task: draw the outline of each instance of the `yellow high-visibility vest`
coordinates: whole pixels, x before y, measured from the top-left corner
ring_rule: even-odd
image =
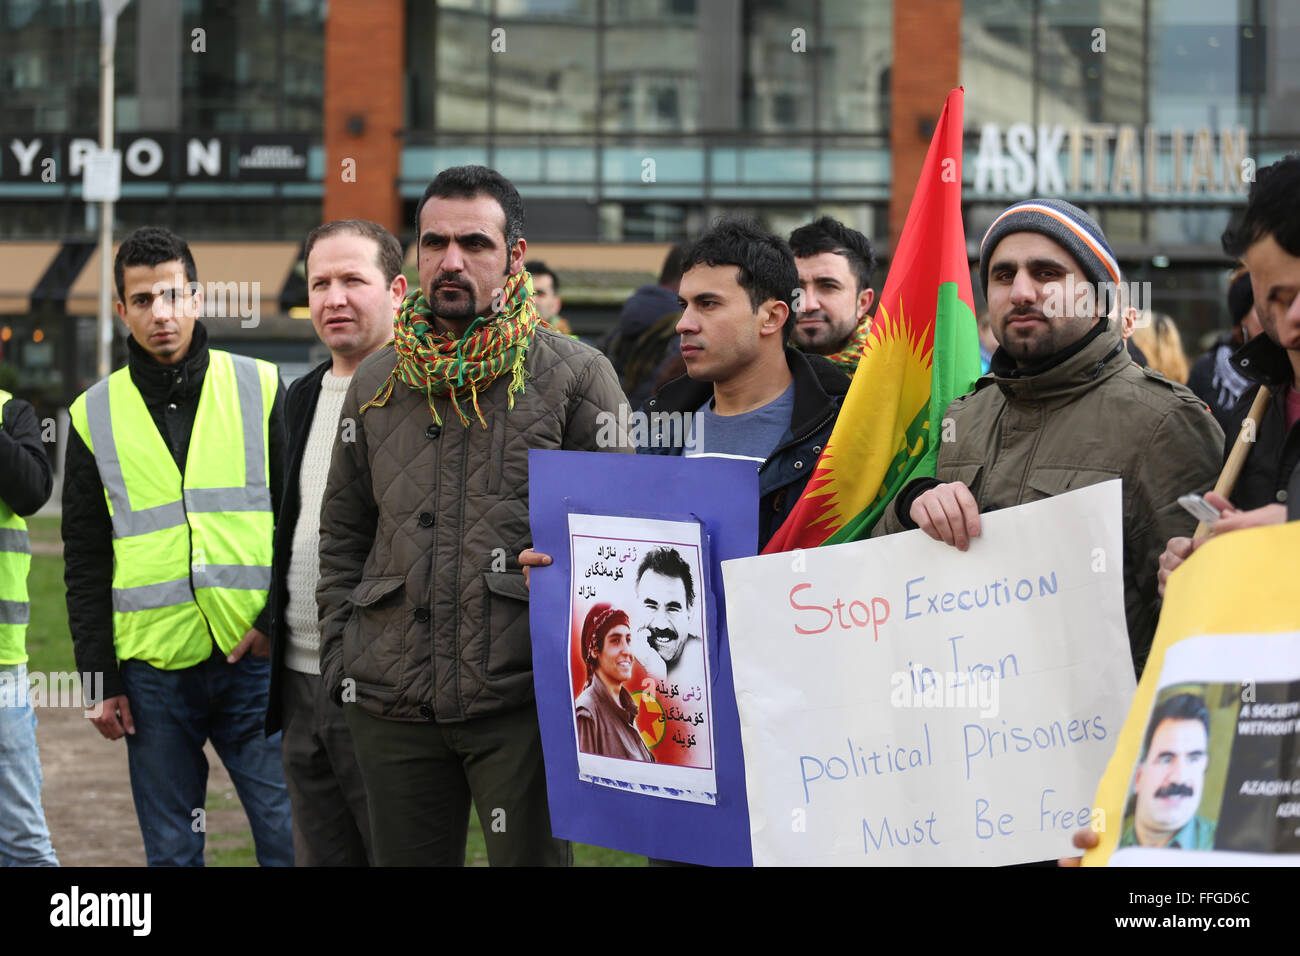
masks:
[[[127,368],[117,371],[79,396],[70,409],[72,424],[94,455],[112,520],[114,553],[112,592],[115,649],[118,660],[139,659],[161,669],[179,669],[201,663],[211,655],[213,642],[226,654],[242,639],[265,604],[271,580],[273,518],[269,479],[269,420],[278,385],[277,370],[270,363],[211,349],[182,476]]]
[[[7,503],[0,498],[0,666],[25,663],[28,659],[25,648],[25,637],[30,611],[27,582],[30,566],[30,544],[25,520],[14,513]],[[0,415],[13,396],[6,391],[0,390]]]

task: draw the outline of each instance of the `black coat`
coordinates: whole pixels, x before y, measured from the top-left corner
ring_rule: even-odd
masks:
[[[285,406],[286,442],[284,495],[275,532],[272,579],[269,604],[271,615],[269,634],[272,642],[270,692],[265,731],[269,737],[282,728],[281,698],[285,664],[285,651],[289,637],[285,615],[288,599],[287,577],[296,527],[301,505],[300,486],[301,463],[320,395],[320,388],[324,375],[331,367],[332,359],[328,359],[290,385]]]
[[[760,552],[777,531],[802,494],[832,431],[852,380],[822,356],[804,353],[787,345],[785,355],[794,383],[794,404],[789,427],[765,462],[759,468],[759,497],[758,548]],[[651,415],[664,412],[694,413],[713,396],[713,384],[683,376],[667,384],[646,404],[645,411]],[[637,449],[639,454],[682,455],[684,449],[653,437],[649,446]]]
[[[119,675],[113,639],[112,580],[114,556],[112,526],[102,482],[93,455],[75,429],[70,429],[64,471],[62,528],[69,623],[78,671],[104,674],[103,695],[105,699],[126,694]],[[201,322],[195,322],[192,343],[183,361],[171,367],[158,363],[132,339],[128,339],[130,374],[182,475],[209,356],[207,334]],[[279,387],[272,409],[268,439],[270,488],[274,515],[279,516],[282,496],[284,388]],[[252,626],[266,634],[270,626],[269,602]]]
[[[1288,485],[1300,464],[1300,422],[1288,431],[1286,427],[1286,391],[1293,379],[1293,370],[1286,351],[1265,335],[1258,335],[1233,353],[1232,363],[1252,384],[1232,408],[1225,423],[1225,458],[1237,439],[1260,385],[1267,385],[1273,393],[1255,435],[1255,439],[1230,498],[1238,509],[1249,510],[1276,503],[1289,504]]]
[[[14,398],[4,404],[0,430],[0,499],[18,516],[27,517],[41,508],[49,498],[52,490],[52,472],[41,437],[40,426],[32,406],[24,401]]]

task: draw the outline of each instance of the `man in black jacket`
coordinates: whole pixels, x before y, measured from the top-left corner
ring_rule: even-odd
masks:
[[[683,312],[676,326],[688,374],[665,385],[643,408],[651,423],[647,443],[636,450],[641,454],[741,458],[752,461],[759,474],[757,551],[766,545],[800,497],[829,438],[850,383],[849,377],[820,355],[806,354],[789,345],[793,324],[792,303],[800,278],[790,246],[749,219],[722,219],[685,251],[678,303]],[[528,567],[550,565],[551,556],[529,549],[518,556],[527,578]],[[677,864],[651,857],[651,866]]]
[[[1224,231],[1223,244],[1226,254],[1241,258],[1250,274],[1256,313],[1265,334],[1254,337],[1233,355],[1232,362],[1239,373],[1253,384],[1271,388],[1272,397],[1258,428],[1244,436],[1253,444],[1229,501],[1212,492],[1205,499],[1223,514],[1210,530],[1215,534],[1297,518],[1294,496],[1300,491],[1300,156],[1293,155],[1258,171],[1244,215],[1236,226]],[[1192,553],[1197,543],[1187,537],[1174,537],[1160,557],[1159,584],[1162,595],[1169,575]],[[1258,387],[1248,388],[1232,411],[1226,436],[1228,451],[1239,436]]]
[[[202,865],[207,764],[202,748],[209,736],[230,773],[250,820],[259,861],[264,865],[292,865],[290,810],[280,765],[278,740],[267,740],[261,732],[269,677],[270,600],[241,638],[222,630],[201,603],[221,602],[222,586],[195,584],[206,568],[204,555],[195,551],[188,565],[164,569],[188,586],[189,601],[176,612],[205,623],[209,657],[186,667],[149,663],[150,649],[175,640],[169,628],[144,627],[135,636],[135,647],[120,656],[116,628],[134,612],[115,591],[115,552],[124,540],[153,529],[116,529],[106,501],[105,473],[76,425],[78,404],[74,403],[74,428],[70,431],[64,475],[62,528],[69,621],[79,672],[103,675],[101,714],[92,721],[109,741],[127,736],[133,795],[150,865]],[[206,328],[196,318],[203,310],[194,262],[187,243],[165,229],[145,226],[123,241],[116,258],[117,313],[129,327],[129,384],[141,399],[181,477],[211,465],[190,460],[191,447],[205,447],[194,426],[211,365],[233,365],[232,356],[209,350]],[[265,426],[243,418],[245,435],[266,429],[265,450],[271,512],[278,513],[282,496],[283,388],[277,384]],[[180,515],[192,542],[196,527],[238,528],[240,518],[199,505],[187,490]],[[275,383],[274,368],[237,357],[265,392]],[[108,479],[121,485],[128,458],[105,465]],[[224,587],[253,589],[256,584],[244,580]],[[158,514],[154,522],[166,529],[171,518]],[[248,471],[247,482],[260,485],[261,476]],[[253,463],[264,450],[253,448]]]
[[[828,439],[849,386],[850,378],[821,356],[805,354],[789,346],[794,320],[790,307],[800,279],[789,244],[745,220],[721,220],[685,254],[678,304],[684,310],[677,327],[688,374],[664,386],[645,406],[652,419],[665,427],[683,415],[691,423],[690,434],[677,443],[655,434],[641,453],[666,455],[745,457],[754,461],[759,474],[759,551],[766,545],[800,497]]]
[[[24,518],[40,509],[51,495],[52,475],[33,407],[0,389],[0,865],[58,865],[41,803],[41,771],[36,736],[36,717],[28,696],[25,637],[29,613],[27,580],[30,563],[30,546]]]
[[[801,352],[790,345],[793,323],[791,305],[800,279],[789,244],[747,219],[722,219],[685,251],[679,298],[682,314],[677,326],[688,374],[665,385],[643,408],[652,426],[639,454],[740,457],[752,460],[759,473],[759,551],[775,534],[803,492],[830,435],[850,384],[850,379],[823,356]],[[529,549],[519,556],[524,567],[549,565],[550,556]]]
[[[369,221],[352,219],[329,222],[314,230],[304,243],[311,319],[317,333],[332,357],[292,384],[287,399],[288,446],[285,497],[275,536],[272,594],[272,672],[267,734],[283,729],[283,765],[292,803],[295,861],[298,866],[366,866],[370,859],[370,832],[366,795],[349,728],[342,709],[329,700],[320,676],[320,631],[315,589],[320,578],[319,543],[321,502],[335,440],[350,441],[357,423],[340,420],[341,405],[358,364],[393,338],[393,317],[406,292],[400,244],[385,228]]]

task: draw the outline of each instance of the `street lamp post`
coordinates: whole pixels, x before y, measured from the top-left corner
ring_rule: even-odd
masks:
[[[100,151],[103,156],[112,152],[114,141],[114,58],[117,17],[130,0],[99,0],[101,16],[100,69]],[[101,379],[111,373],[111,349],[113,332],[111,298],[112,276],[112,229],[114,200],[107,199],[100,202],[99,225],[100,280],[98,318],[98,374]]]

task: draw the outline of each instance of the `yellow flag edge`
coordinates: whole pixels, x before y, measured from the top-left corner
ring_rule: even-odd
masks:
[[[1300,522],[1234,532],[1205,542],[1169,579],[1163,609],[1151,651],[1132,705],[1094,799],[1094,820],[1101,809],[1108,824],[1099,832],[1101,843],[1083,856],[1082,866],[1105,866],[1121,837],[1123,810],[1168,648],[1183,640],[1205,634],[1295,632],[1294,569],[1281,556],[1300,554]]]

